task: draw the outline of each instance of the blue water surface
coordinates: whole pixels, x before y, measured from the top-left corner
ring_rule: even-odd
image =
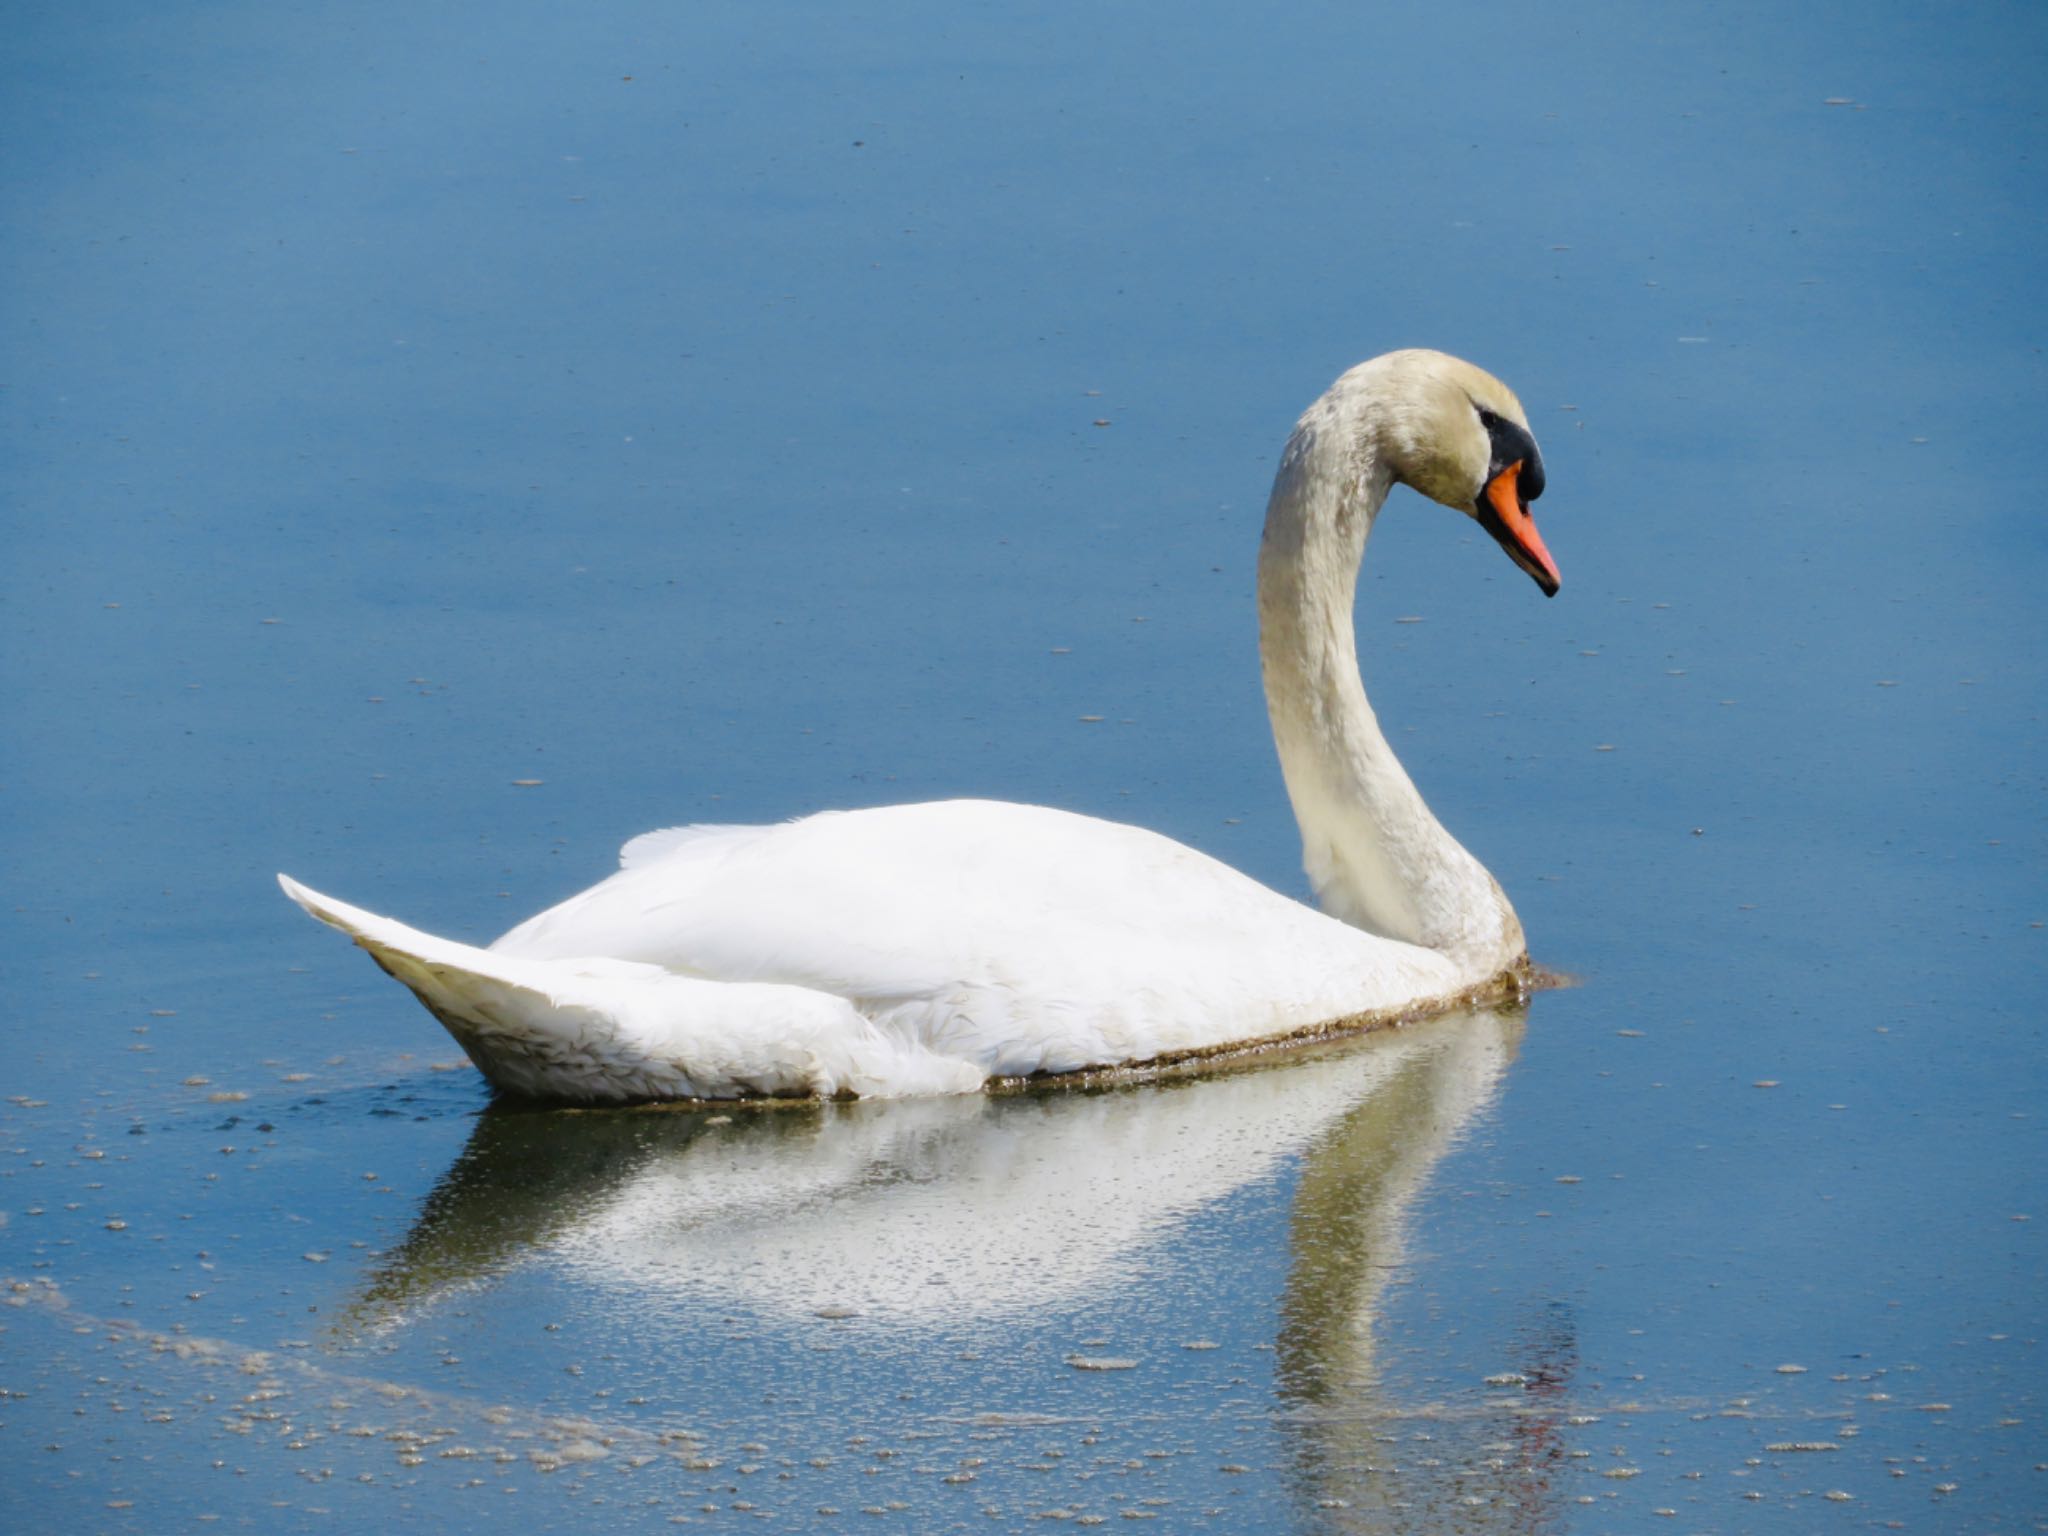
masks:
[[[0,1491],[12,1530],[592,1528],[1035,1529],[1038,1519],[1255,1532],[2014,1530],[2048,1522],[2043,1373],[2044,575],[2036,424],[2043,411],[2044,13],[2019,4],[1446,6],[146,5],[17,5],[0,58],[4,177],[0,805],[10,850],[0,1154]],[[1468,355],[1519,389],[1550,472],[1540,517],[1566,583],[1549,603],[1474,528],[1404,492],[1379,525],[1361,586],[1360,647],[1375,705],[1432,805],[1514,896],[1537,958],[1576,982],[1531,1002],[1246,1070],[1120,1089],[782,1112],[509,1112],[414,1002],[277,895],[276,869],[436,932],[479,941],[607,872],[622,841],[651,827],[976,793],[1139,821],[1299,895],[1306,886],[1260,698],[1250,583],[1266,487],[1293,416],[1351,362],[1405,344]]]

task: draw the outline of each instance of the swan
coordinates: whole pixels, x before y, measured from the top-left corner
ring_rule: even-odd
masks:
[[[1382,734],[1359,679],[1352,611],[1358,570],[1374,520],[1397,481],[1476,520],[1549,597],[1561,579],[1528,511],[1545,484],[1541,456],[1515,394],[1483,369],[1436,351],[1393,351],[1348,370],[1301,416],[1284,449],[1269,502],[1257,570],[1261,662],[1272,727],[1319,911],[1282,896],[1212,858],[1148,830],[1050,808],[970,799],[821,813],[775,826],[697,825],[651,832],[624,845],[618,872],[479,948],[427,934],[278,877],[284,891],[314,917],[346,933],[421,999],[495,1087],[528,1097],[584,1103],[690,1098],[894,1096],[975,1092],[995,1080],[1155,1063],[1438,1011],[1524,986],[1530,974],[1521,925],[1499,884],[1434,818]]]

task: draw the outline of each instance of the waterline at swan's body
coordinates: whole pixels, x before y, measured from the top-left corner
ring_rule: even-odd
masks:
[[[1382,736],[1358,678],[1350,610],[1357,569],[1374,516],[1397,479],[1476,517],[1549,592],[1557,572],[1526,514],[1543,474],[1519,406],[1498,380],[1437,353],[1395,353],[1352,370],[1301,419],[1276,478],[1260,560],[1261,653],[1277,745],[1303,834],[1305,861],[1324,912],[1284,898],[1206,855],[1142,829],[1036,806],[965,800],[825,814],[774,827],[687,827],[634,840],[613,877],[512,930],[486,951],[435,938],[284,881],[307,911],[350,934],[436,1013],[494,1084],[528,1095],[586,1101],[687,1097],[870,1095],[972,1091],[988,1080],[1187,1056],[1354,1020],[1441,1007],[1515,977],[1525,962],[1520,924],[1494,879],[1434,820]]]

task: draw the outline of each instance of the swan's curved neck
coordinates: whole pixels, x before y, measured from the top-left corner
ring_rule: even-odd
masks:
[[[1367,700],[1358,671],[1353,614],[1357,575],[1371,527],[1394,482],[1370,435],[1349,413],[1318,407],[1305,416],[1287,445],[1269,504],[1258,568],[1262,666],[1276,745],[1302,836],[1305,866],[1323,909],[1357,927],[1443,952],[1477,983],[1516,963],[1525,951],[1520,925],[1497,882],[1435,819],[1396,758]]]

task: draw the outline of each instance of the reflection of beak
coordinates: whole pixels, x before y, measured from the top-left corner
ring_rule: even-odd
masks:
[[[1505,467],[1486,487],[1477,507],[1477,520],[1519,566],[1534,579],[1547,596],[1554,596],[1561,586],[1561,577],[1518,491],[1520,460]]]

